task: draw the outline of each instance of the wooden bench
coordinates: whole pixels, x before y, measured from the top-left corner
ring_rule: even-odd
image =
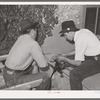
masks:
[[[35,89],[35,87],[39,86],[42,81],[42,79],[38,79],[38,80],[33,81],[21,84],[13,86],[8,88],[4,88],[3,90],[30,90],[32,88],[34,91]]]
[[[82,83],[83,85],[83,89],[86,90],[100,90],[100,73],[96,74],[92,76],[85,78]],[[70,89],[69,76],[70,71],[74,68],[70,67],[67,67],[64,71],[63,69],[63,72],[68,82],[67,83],[69,91]],[[52,56],[57,55],[52,53],[50,54],[49,54],[46,56],[48,60],[50,60]],[[72,59],[72,58],[71,57],[71,59]],[[58,81],[59,81],[59,80],[58,79]]]
[[[74,68],[71,67],[69,67],[63,70],[63,75],[68,78],[68,80],[67,80],[69,83],[70,85],[69,78],[70,71]],[[83,90],[89,90],[89,88],[88,88],[86,84],[85,86],[83,82],[82,84],[83,86]],[[69,88],[70,90],[70,86],[69,84]]]
[[[96,74],[92,76],[85,78],[82,83],[83,87],[83,90],[100,90],[100,73],[99,73],[97,74]],[[65,69],[64,68],[63,72],[65,76],[69,79],[69,75],[70,71],[74,68],[70,67],[69,67]],[[70,84],[70,83],[69,82],[69,84]]]
[[[82,85],[83,83],[83,89],[86,90],[100,90],[100,73],[96,74],[87,78],[83,80]],[[38,86],[41,82],[43,80],[40,79],[35,81],[22,84],[14,86],[7,88],[2,88],[5,87],[4,78],[3,80],[2,72],[0,75],[0,81],[3,81],[1,82],[0,82],[0,86],[1,84],[0,89],[9,90],[27,90],[31,87],[30,86],[34,87]],[[70,71],[74,68],[71,67],[69,67],[65,69],[64,68],[63,72],[66,78],[67,76],[68,80],[69,82],[69,75]],[[4,56],[0,56],[0,67],[1,71],[4,66],[2,62],[2,61],[6,60],[7,55],[2,55]],[[70,84],[68,81],[69,87],[70,89]]]

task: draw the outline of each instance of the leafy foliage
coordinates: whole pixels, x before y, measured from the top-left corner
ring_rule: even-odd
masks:
[[[59,5],[56,10],[55,12],[55,16],[58,16],[58,23],[59,21],[58,25],[60,25],[63,21],[72,20],[76,23],[74,24],[77,24],[78,27],[80,27],[80,21],[81,23],[80,19],[81,21],[82,9],[82,5]]]
[[[38,41],[40,45],[42,45],[44,41],[45,37],[46,39],[46,35],[48,36],[52,36],[52,30],[54,26],[54,25],[58,23],[58,21],[57,16],[56,18],[54,14],[55,12],[56,7],[57,9],[57,5],[0,5],[0,55],[7,54],[15,42],[17,38],[21,35],[19,31],[20,29],[20,22],[24,19],[30,18],[33,21],[39,21],[39,22],[41,25],[41,29],[39,30],[39,34]]]

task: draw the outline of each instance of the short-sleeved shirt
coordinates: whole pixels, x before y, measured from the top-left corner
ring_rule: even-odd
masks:
[[[34,40],[32,38],[30,35],[21,35],[15,43],[8,55],[7,59],[5,63],[8,68],[16,70],[25,70],[33,61],[37,61],[36,62],[39,67],[46,67],[47,63],[47,62],[42,52],[42,50],[38,43]]]
[[[95,56],[99,54],[100,54],[100,42],[97,38],[96,35],[87,29],[82,29],[80,30],[75,32],[75,38],[74,36],[75,46],[75,60],[78,61],[76,60],[83,61],[85,60],[85,56]]]

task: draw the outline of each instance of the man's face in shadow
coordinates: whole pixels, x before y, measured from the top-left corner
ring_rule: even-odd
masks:
[[[75,33],[71,32],[67,32],[63,33],[66,40],[67,41],[72,44],[74,44],[74,35],[73,34]]]

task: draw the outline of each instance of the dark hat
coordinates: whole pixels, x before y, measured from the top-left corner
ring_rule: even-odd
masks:
[[[60,31],[62,37],[63,36],[65,35],[62,33],[73,31],[78,31],[80,29],[76,28],[76,27],[73,21],[71,19],[70,21],[66,21],[62,23],[62,31]]]
[[[22,21],[20,25],[21,29],[20,33],[21,32],[22,33],[28,29],[31,28],[38,28],[40,26],[39,22],[33,22],[29,19],[26,19]]]

